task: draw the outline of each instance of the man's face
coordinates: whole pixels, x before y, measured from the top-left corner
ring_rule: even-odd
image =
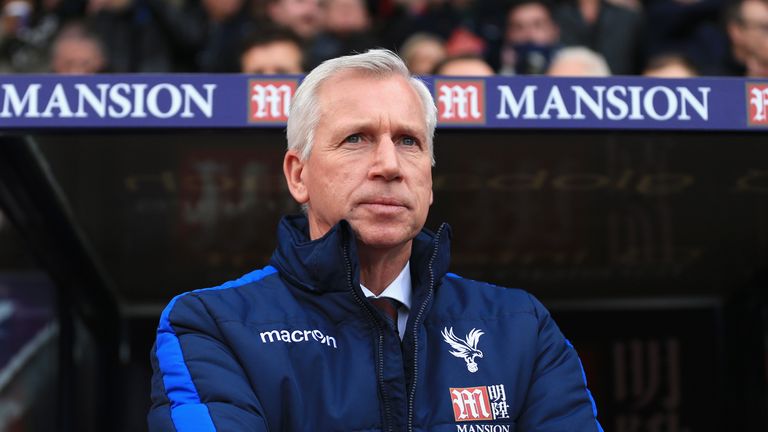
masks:
[[[89,39],[72,37],[60,40],[55,46],[51,61],[51,66],[52,72],[60,74],[91,74],[101,72],[105,64],[105,60],[100,48],[95,42]]]
[[[269,75],[278,74],[298,74],[302,73],[302,54],[298,46],[294,43],[286,41],[276,41],[266,45],[256,46],[252,47],[242,54],[241,59],[241,72],[245,73]]]
[[[768,2],[756,0],[751,0],[743,3],[741,7],[741,11],[742,21],[741,25],[743,33],[745,46],[745,64],[747,68],[747,75],[754,77],[763,77],[768,76]]]
[[[519,6],[510,10],[508,17],[506,35],[507,42],[513,44],[524,44],[531,43],[544,46],[554,45],[558,42],[559,36],[559,31],[557,26],[551,18],[548,11],[543,5],[531,3]]]
[[[370,22],[365,3],[361,0],[327,0],[324,4],[325,29],[331,33],[344,35],[351,33],[362,32],[369,29]]]
[[[417,235],[424,225],[432,198],[431,155],[427,143],[427,131],[424,108],[416,92],[403,77],[395,76],[380,78],[368,76],[356,71],[345,71],[326,81],[319,88],[320,117],[310,155],[304,162],[289,150],[286,156],[285,169],[292,195],[302,204],[307,203],[311,238],[315,239],[323,235],[342,218],[350,222],[359,242],[365,247],[385,249],[404,245]]]
[[[315,35],[319,30],[321,24],[322,12],[320,8],[318,0],[279,0],[269,4],[267,9],[269,16],[273,21],[292,30],[302,38],[309,38]]]

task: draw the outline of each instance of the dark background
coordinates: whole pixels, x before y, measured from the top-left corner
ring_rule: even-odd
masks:
[[[767,431],[768,302],[765,297],[768,266],[768,147],[763,133],[680,132],[439,130],[436,137],[435,198],[427,226],[448,222],[454,230],[452,271],[465,277],[527,289],[542,300],[580,353],[605,431]],[[17,430],[105,430],[144,430],[149,400],[149,353],[159,313],[172,296],[188,290],[217,285],[265,264],[274,246],[275,227],[281,215],[298,211],[284,184],[282,174],[283,130],[264,129],[247,131],[65,131],[0,137],[0,205],[7,215],[0,222],[0,275],[36,274],[48,284],[38,297],[44,311],[61,329],[50,339],[47,365],[25,367],[33,376],[45,371],[56,398],[42,390],[13,393],[14,383],[0,388],[0,402],[15,401],[22,408],[9,424]],[[0,278],[0,300],[31,289]],[[33,413],[38,411],[55,412],[43,426]]]

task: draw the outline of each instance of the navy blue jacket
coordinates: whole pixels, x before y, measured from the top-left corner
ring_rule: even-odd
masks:
[[[450,229],[445,224],[434,234],[424,229],[414,240],[410,264],[414,299],[402,343],[389,321],[365,299],[360,286],[356,247],[351,227],[343,220],[322,238],[310,242],[305,217],[288,217],[279,225],[278,246],[268,266],[218,287],[194,291],[174,297],[162,314],[153,351],[152,407],[148,417],[150,431],[349,431],[552,432],[601,431],[578,356],[543,306],[527,292],[464,279],[448,272]]]

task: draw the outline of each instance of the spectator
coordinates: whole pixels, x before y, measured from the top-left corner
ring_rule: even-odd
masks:
[[[95,33],[103,42],[111,71],[124,73],[131,72],[158,72],[197,71],[196,54],[205,41],[206,35],[206,18],[203,10],[197,6],[187,5],[180,9],[167,0],[87,0],[87,8],[88,20]]]
[[[738,74],[742,71],[745,76],[758,77],[768,76],[768,0],[742,0],[735,2],[727,12],[727,29],[731,42],[731,51],[733,58],[733,63],[730,68],[733,73]]]
[[[65,26],[53,41],[51,52],[51,72],[59,74],[91,74],[103,72],[106,68],[106,57],[100,40],[94,35],[90,33],[80,24],[76,23]]]
[[[563,46],[582,46],[587,47],[603,56],[614,74],[619,75],[637,74],[641,71],[644,54],[644,38],[642,17],[638,12],[609,2],[605,0],[572,0],[561,4],[556,10],[555,18],[560,28],[560,41]]]
[[[0,18],[0,72],[39,73],[49,70],[50,46],[59,29],[62,22],[76,16],[80,16],[82,11],[75,9],[70,2],[55,0],[40,1],[24,0],[12,0],[4,2]]]
[[[503,2],[498,0],[431,0],[412,2],[408,0],[401,8],[400,14],[395,17],[393,21],[385,24],[383,40],[390,46],[402,46],[410,35],[421,32],[431,33],[443,39],[449,56],[468,54],[482,55],[489,64],[497,65],[504,25],[504,20],[502,6]]]
[[[722,25],[722,6],[726,0],[645,0],[643,4],[646,22],[651,23],[654,30],[646,33],[647,58],[674,52],[682,54],[703,74],[723,74],[722,67],[728,56],[728,39]]]
[[[551,6],[544,0],[521,0],[512,5],[508,10],[504,41],[501,57],[501,73],[506,75],[521,74],[542,74],[546,72],[551,58],[559,43],[559,26],[554,22]]]
[[[584,47],[569,47],[561,49],[557,52],[552,61],[549,69],[547,75],[559,77],[604,77],[612,75],[610,69],[605,59],[599,54]]]
[[[310,40],[320,31],[322,23],[322,12],[318,0],[269,0],[266,8],[267,18],[273,23],[291,30],[306,41]]]
[[[242,42],[252,30],[254,26],[246,12],[246,0],[201,0],[207,18],[206,27],[207,34],[204,42],[197,56],[198,69],[203,72],[222,73],[240,71],[240,57]]]
[[[269,75],[274,74],[299,74],[303,72],[303,55],[300,38],[289,30],[285,29],[267,29],[253,34],[246,41],[240,58],[241,72],[245,73]]]
[[[654,57],[649,60],[642,75],[649,77],[664,78],[687,78],[699,76],[699,74],[695,66],[684,56],[677,54],[664,54]]]
[[[371,21],[365,0],[323,0],[322,5],[324,20],[324,29],[311,43],[309,51],[309,67],[313,68],[326,60],[337,57],[366,51],[377,46],[377,39],[373,31]]]
[[[407,39],[401,48],[401,55],[412,74],[419,75],[426,75],[431,73],[434,69],[436,65],[446,57],[446,52],[443,41],[437,36],[427,33],[416,33]]]
[[[482,57],[471,55],[448,57],[437,65],[433,75],[452,76],[494,76],[494,71]]]
[[[445,44],[446,52],[448,56],[456,56],[469,55],[482,56],[486,49],[486,43],[484,40],[468,29],[464,27],[457,27],[451,34]]]

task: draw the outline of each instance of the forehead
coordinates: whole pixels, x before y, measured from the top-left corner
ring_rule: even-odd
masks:
[[[743,1],[741,10],[746,17],[750,17],[761,18],[768,17],[768,2],[761,0],[748,0],[744,2]]]
[[[294,57],[300,54],[300,49],[295,43],[288,41],[279,40],[260,45],[256,45],[247,50],[246,54],[258,59],[268,60],[272,62],[280,63],[285,60],[284,56],[289,56]]]
[[[526,3],[510,10],[509,17],[510,21],[528,21],[536,19],[549,19],[548,12],[544,6],[536,3]]]
[[[317,97],[321,116],[324,122],[351,119],[361,121],[367,121],[375,118],[393,120],[406,124],[410,127],[426,130],[426,117],[424,108],[417,92],[405,77],[393,74],[377,75],[366,71],[348,70],[340,72],[324,81],[318,88]]]

